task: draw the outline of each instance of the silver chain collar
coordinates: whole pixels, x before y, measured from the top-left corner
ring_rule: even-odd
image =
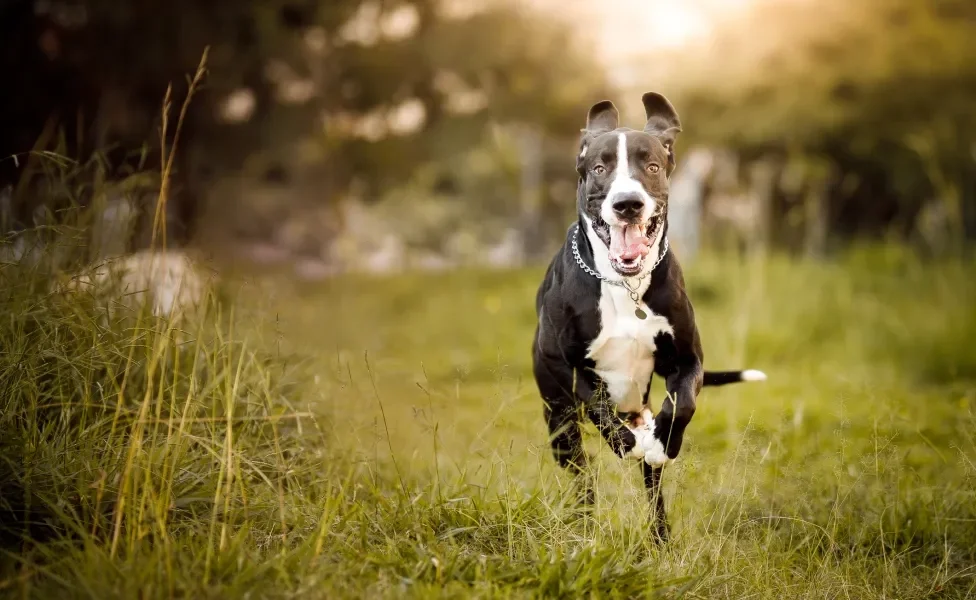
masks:
[[[641,296],[639,290],[642,283],[656,268],[666,255],[669,249],[668,237],[664,237],[662,249],[657,259],[653,265],[637,278],[636,285],[631,286],[626,278],[619,280],[607,278],[591,268],[584,262],[579,252],[578,245],[579,223],[577,223],[572,240],[572,249],[576,261],[583,271],[606,283],[626,289],[630,297],[635,304],[635,315],[641,319],[645,319],[647,315],[640,307]],[[663,220],[654,231],[655,241]]]

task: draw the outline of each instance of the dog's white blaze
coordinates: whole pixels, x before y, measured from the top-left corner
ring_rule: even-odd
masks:
[[[657,210],[656,200],[650,196],[638,180],[634,179],[630,173],[626,133],[618,133],[617,161],[613,180],[601,207],[601,217],[608,225],[617,226],[621,223],[612,210],[612,205],[616,196],[625,193],[637,193],[644,200],[644,210],[641,220],[646,221]]]

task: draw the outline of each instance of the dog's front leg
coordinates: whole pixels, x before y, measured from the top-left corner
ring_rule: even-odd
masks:
[[[658,451],[645,454],[645,460],[641,461],[642,478],[651,508],[650,520],[655,541],[663,544],[669,540],[670,533],[661,486],[663,467],[656,464],[655,457],[660,457],[664,452],[664,444],[657,440],[654,445]],[[655,425],[654,417],[647,405],[650,386],[649,384],[644,396],[645,408],[638,414],[635,423],[647,429]]]
[[[694,355],[689,355],[679,362],[677,370],[665,378],[668,396],[663,402],[661,409],[655,417],[654,435],[663,445],[666,458],[672,460],[677,457],[681,447],[684,433],[696,410],[696,398],[701,389],[703,372],[700,359]],[[648,461],[659,466],[667,461],[663,459],[659,461]]]
[[[619,417],[604,393],[596,393],[587,405],[588,415],[608,444],[618,456],[639,458],[641,462],[642,476],[652,509],[652,526],[655,539],[660,542],[668,541],[669,529],[660,484],[662,472],[661,464],[666,461],[663,443],[654,436],[655,421],[649,409],[645,408],[630,422]]]
[[[645,460],[653,464],[659,462],[658,457],[663,456],[664,447],[653,435],[649,411],[643,410],[639,418],[630,420],[621,417],[607,396],[605,383],[584,371],[579,379],[589,384],[590,388],[596,390],[586,404],[587,414],[613,452],[621,457],[631,457]]]
[[[651,520],[655,539],[662,543],[668,541],[670,533],[661,486],[662,467],[650,465],[644,460],[641,465],[644,484],[652,510]]]

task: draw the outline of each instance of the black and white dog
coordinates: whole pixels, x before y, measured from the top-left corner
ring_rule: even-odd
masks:
[[[649,92],[642,97],[647,119],[643,132],[618,127],[618,111],[610,101],[599,102],[590,109],[577,156],[578,186],[577,196],[578,222],[571,225],[564,245],[552,261],[536,296],[538,324],[533,346],[534,375],[544,402],[553,454],[560,465],[579,475],[587,465],[582,445],[579,417],[581,406],[616,454],[640,459],[645,485],[655,509],[655,534],[665,540],[669,532],[660,490],[661,467],[678,456],[685,430],[696,410],[696,398],[702,387],[767,378],[756,370],[713,372],[704,371],[702,349],[691,302],[686,293],[681,269],[668,244],[667,206],[669,194],[669,178],[675,166],[674,141],[681,128],[677,113],[665,96]],[[653,373],[665,378],[668,395],[656,417],[649,410],[648,395]],[[586,483],[583,501],[592,503],[592,491]]]

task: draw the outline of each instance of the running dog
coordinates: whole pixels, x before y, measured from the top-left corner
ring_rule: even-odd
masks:
[[[674,144],[681,127],[677,113],[666,97],[650,91],[642,96],[647,121],[642,131],[619,127],[619,113],[611,101],[601,101],[590,108],[577,155],[578,188],[577,193],[578,220],[570,226],[565,242],[550,264],[536,297],[538,323],[533,345],[534,376],[543,399],[553,454],[559,465],[578,475],[586,468],[579,419],[581,406],[617,456],[639,458],[646,489],[655,508],[654,532],[662,541],[668,538],[668,526],[660,490],[662,466],[678,456],[685,431],[696,410],[696,399],[702,387],[767,379],[764,373],[754,370],[712,372],[703,370],[703,355],[692,304],[687,295],[681,269],[668,244],[667,208],[670,176],[675,167]],[[654,373],[665,379],[668,396],[657,415],[651,413],[647,399]],[[587,485],[582,501],[592,503],[592,491]]]

